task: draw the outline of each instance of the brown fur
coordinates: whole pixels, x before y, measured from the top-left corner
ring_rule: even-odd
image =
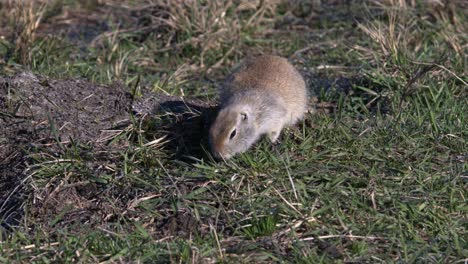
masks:
[[[266,55],[247,60],[234,70],[232,74],[226,78],[221,94],[221,110],[210,130],[210,143],[213,154],[219,158],[228,158],[235,154],[247,150],[262,134],[267,134],[271,141],[275,143],[283,127],[294,124],[303,117],[307,102],[307,93],[304,80],[297,70],[284,58]],[[241,114],[249,117],[245,120],[240,118]],[[235,137],[230,139],[235,128]]]

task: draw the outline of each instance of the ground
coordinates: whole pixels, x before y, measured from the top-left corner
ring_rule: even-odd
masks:
[[[0,262],[85,262],[125,263],[129,262],[254,263],[284,262],[289,263],[351,262],[464,263],[468,255],[467,216],[468,99],[467,58],[468,7],[464,1],[285,1],[203,1],[177,0],[168,5],[165,1],[56,0],[52,1],[7,1],[0,4],[0,201]],[[263,139],[247,152],[225,162],[214,161],[208,150],[207,132],[217,111],[217,91],[224,77],[243,58],[259,54],[274,54],[287,57],[304,76],[310,93],[309,111],[303,121],[283,132],[278,145]]]

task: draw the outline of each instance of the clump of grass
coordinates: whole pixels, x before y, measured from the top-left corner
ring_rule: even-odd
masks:
[[[273,234],[277,229],[276,225],[278,221],[276,217],[277,216],[270,215],[266,215],[268,216],[260,217],[254,217],[247,226],[243,228],[243,231],[246,236],[251,239],[254,239],[261,236],[267,236]]]

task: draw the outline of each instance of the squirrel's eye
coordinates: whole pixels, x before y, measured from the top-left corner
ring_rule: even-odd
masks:
[[[229,139],[232,140],[236,135],[236,129],[235,129],[231,132],[230,137]]]

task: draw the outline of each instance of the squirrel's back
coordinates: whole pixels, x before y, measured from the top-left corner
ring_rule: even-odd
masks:
[[[302,117],[307,108],[307,93],[304,80],[298,71],[289,63],[287,59],[281,57],[268,55],[265,55],[248,59],[235,69],[231,75],[225,81],[224,86],[221,92],[221,100],[222,104],[228,101],[234,97],[241,97],[245,94],[247,96],[253,92],[261,97],[262,95],[274,97],[281,101],[288,112],[290,119],[288,123],[293,123]],[[261,99],[257,96],[256,100]]]

